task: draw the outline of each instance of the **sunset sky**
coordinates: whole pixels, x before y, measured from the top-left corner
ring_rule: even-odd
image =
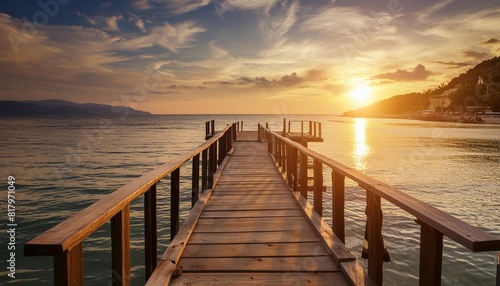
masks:
[[[116,1],[48,0],[35,1],[5,0],[0,2],[0,100],[62,99],[82,103],[90,102],[128,106],[157,114],[170,113],[263,113],[267,114],[312,113],[338,114],[398,94],[433,88],[448,81],[483,60],[500,55],[500,4],[498,0],[445,0],[441,1],[421,0],[339,0],[335,1],[309,0],[138,0]]]

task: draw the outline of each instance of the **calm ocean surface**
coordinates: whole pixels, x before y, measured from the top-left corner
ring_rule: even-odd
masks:
[[[133,179],[204,141],[204,121],[215,119],[217,131],[229,123],[244,120],[244,130],[256,130],[257,123],[269,122],[272,130],[281,130],[283,117],[295,120],[314,120],[322,122],[324,143],[310,143],[311,148],[387,183],[415,197],[495,235],[500,235],[500,125],[474,125],[381,119],[352,119],[321,115],[300,116],[286,115],[161,115],[144,117],[110,118],[104,117],[26,118],[0,117],[0,170],[2,181],[3,216],[0,220],[3,230],[0,236],[0,284],[27,285],[52,285],[52,257],[24,257],[22,248],[24,243]],[[413,218],[387,202],[383,200],[384,222],[383,235],[393,262],[384,265],[385,285],[418,285],[419,228]],[[443,285],[494,285],[497,260],[497,253],[471,253],[465,248],[445,238],[443,261]],[[89,285],[110,285],[110,224],[108,223],[84,242],[85,283]],[[346,186],[347,245],[353,253],[360,256],[365,222],[365,204],[364,191],[347,179]],[[131,205],[132,285],[144,285],[143,251],[142,199]],[[8,176],[16,177],[16,279],[7,278],[7,224],[6,197]],[[159,253],[163,253],[169,242],[169,209],[168,180],[159,185],[158,211],[159,215]],[[325,169],[325,184],[331,194],[330,169]],[[190,198],[186,196],[183,207],[183,216],[188,212]],[[182,185],[187,193],[189,186],[186,180]],[[331,206],[329,193],[324,203]]]

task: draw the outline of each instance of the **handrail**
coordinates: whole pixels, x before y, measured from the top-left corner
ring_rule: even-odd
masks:
[[[300,193],[307,199],[307,192],[311,190],[307,182],[307,157],[313,158],[314,164],[314,208],[321,216],[322,210],[322,164],[332,169],[332,195],[333,199],[332,220],[334,233],[344,242],[345,238],[345,219],[344,215],[345,177],[356,182],[367,191],[367,238],[369,247],[368,266],[369,275],[378,283],[382,284],[382,269],[384,248],[381,231],[382,223],[382,211],[380,205],[380,198],[387,200],[408,213],[416,217],[416,222],[421,225],[420,278],[421,285],[439,285],[441,277],[441,269],[443,234],[474,252],[491,251],[500,251],[500,238],[486,232],[411,196],[393,187],[299,144],[277,133],[267,129],[268,151],[272,154],[277,166],[285,175],[291,189]]]
[[[192,177],[193,189],[192,196],[193,206],[198,198],[199,190],[200,153],[202,157],[202,188],[212,188],[213,176],[221,160],[232,147],[232,143],[239,126],[234,124],[228,126],[202,144],[173,159],[167,163],[143,175],[115,191],[105,196],[96,202],[26,243],[24,247],[24,255],[29,256],[38,256],[43,255],[54,256],[54,273],[55,283],[61,285],[81,285],[83,281],[83,267],[82,244],[85,238],[101,227],[106,222],[111,220],[112,226],[113,285],[128,285],[130,277],[130,237],[130,203],[143,194],[145,195],[146,255],[146,268],[146,278],[150,275],[156,266],[157,255],[156,218],[156,184],[167,175],[171,175],[171,239],[175,236],[178,229],[179,219],[179,183],[180,167],[189,160],[193,160]]]

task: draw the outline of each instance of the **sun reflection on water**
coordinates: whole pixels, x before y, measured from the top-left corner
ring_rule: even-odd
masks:
[[[366,136],[366,118],[355,118],[354,125],[353,124],[354,132],[354,136],[352,152],[352,156],[354,163],[355,168],[360,171],[365,171],[367,168],[367,159],[370,154],[371,148],[367,143]]]

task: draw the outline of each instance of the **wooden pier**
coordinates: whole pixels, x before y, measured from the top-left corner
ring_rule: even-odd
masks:
[[[474,252],[500,250],[500,239],[412,197],[388,185],[311,150],[305,147],[304,141],[321,139],[321,125],[311,127],[298,138],[290,138],[285,126],[281,135],[259,125],[256,132],[242,132],[243,123],[235,123],[218,132],[214,132],[214,124],[207,123],[206,142],[156,169],[136,179],[28,242],[23,250],[27,256],[49,255],[54,257],[54,285],[83,285],[83,241],[105,223],[111,220],[112,258],[112,285],[130,285],[130,203],[144,195],[144,215],[145,273],[147,285],[298,285],[382,285],[384,245],[382,237],[382,218],[381,199],[394,204],[404,211],[414,216],[421,227],[420,247],[419,278],[420,285],[440,285],[444,235]],[[366,240],[368,244],[368,268],[364,270],[345,246],[345,205],[345,179],[353,180],[366,190]],[[158,244],[157,222],[159,214],[156,205],[157,183],[168,176],[170,180],[170,213],[171,241],[163,255],[158,257]],[[180,225],[180,171],[190,161],[192,210]],[[330,168],[332,184],[332,228],[322,218],[325,168]]]
[[[233,144],[234,150],[215,187],[200,213],[191,212],[191,216],[199,216],[198,220],[188,220],[189,224],[185,224],[180,232],[191,233],[190,237],[180,235],[168,248],[178,250],[185,247],[179,256],[168,251],[162,258],[162,263],[170,264],[174,260],[181,274],[177,277],[173,274],[172,285],[196,285],[219,284],[234,285],[238,284],[281,285],[351,285],[352,281],[363,282],[363,272],[361,267],[355,268],[355,258],[338,239],[334,245],[328,246],[316,227],[309,218],[311,212],[304,208],[290,190],[267,151],[267,143],[257,142],[257,132],[242,132],[238,134],[239,140]],[[147,285],[166,285],[169,279],[168,267],[163,268],[160,263]],[[351,271],[347,277],[341,270],[345,261],[347,269],[359,269],[359,273]],[[333,236],[325,235],[327,240],[334,242]]]

